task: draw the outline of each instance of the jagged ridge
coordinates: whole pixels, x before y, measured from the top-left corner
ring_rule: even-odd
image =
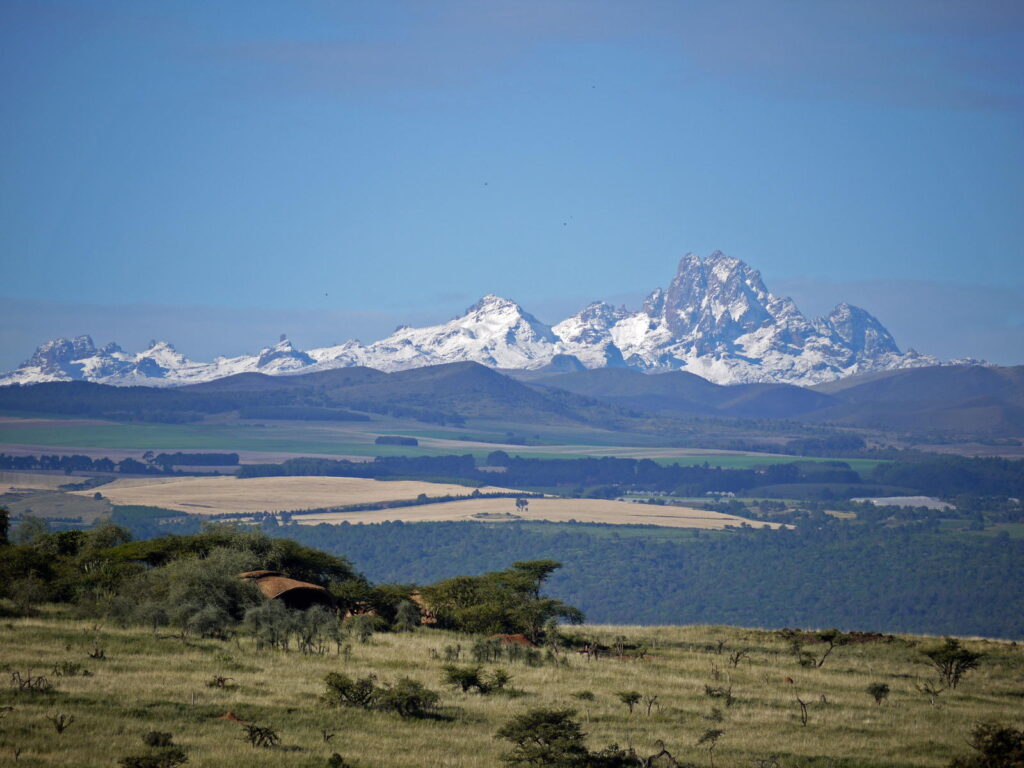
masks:
[[[550,365],[589,368],[628,367],[647,372],[684,370],[719,384],[770,382],[810,385],[874,371],[939,364],[936,358],[901,349],[879,320],[863,309],[844,303],[826,317],[809,321],[789,298],[780,298],[769,292],[759,273],[740,260],[716,252],[703,259],[691,253],[683,257],[668,289],[651,292],[637,313],[598,301],[553,326],[546,325],[514,302],[490,293],[451,322],[425,328],[402,327],[386,338],[368,345],[356,341],[303,352],[284,339],[254,355],[216,359],[208,364],[189,360],[166,342],[154,342],[142,353],[127,353],[114,343],[98,350],[89,336],[46,342],[17,370],[0,377],[0,385],[82,379],[111,384],[175,385],[207,381],[244,372],[282,374],[358,366],[394,371],[445,363],[471,361],[502,369],[540,369]]]

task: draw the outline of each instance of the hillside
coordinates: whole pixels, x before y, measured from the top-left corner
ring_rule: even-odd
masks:
[[[869,427],[885,427],[910,431],[928,431],[960,433],[987,432],[997,435],[1018,435],[1024,428],[1024,366],[1008,367],[972,366],[931,367],[876,373],[815,386],[814,391],[834,397],[839,403],[811,415],[813,420]]]
[[[682,765],[711,766],[705,733],[719,731],[713,765],[845,766],[851,768],[945,768],[952,757],[969,755],[968,739],[976,721],[991,720],[1019,726],[1019,678],[1024,669],[1024,652],[1005,643],[971,642],[969,648],[985,653],[979,669],[966,675],[959,687],[932,698],[918,689],[935,677],[921,652],[937,644],[930,638],[869,636],[835,648],[821,667],[799,665],[792,651],[795,641],[815,664],[829,646],[813,633],[784,633],[721,627],[578,627],[567,634],[602,644],[607,650],[594,661],[567,648],[536,666],[506,659],[482,663],[485,670],[503,669],[510,675],[509,692],[484,695],[443,684],[445,656],[473,666],[474,638],[426,628],[403,634],[376,634],[363,644],[353,637],[311,653],[260,648],[248,635],[231,642],[193,638],[184,641],[143,628],[124,629],[50,614],[8,621],[0,639],[0,654],[10,671],[47,675],[54,688],[45,693],[19,693],[7,685],[0,693],[0,706],[14,707],[3,719],[2,749],[8,756],[17,750],[19,766],[109,767],[121,758],[158,752],[142,743],[147,732],[167,733],[193,765],[215,768],[307,768],[326,765],[334,752],[355,768],[407,768],[411,765],[457,765],[466,768],[495,768],[512,746],[494,734],[512,718],[538,707],[573,709],[593,752],[613,743],[633,746],[643,756],[657,753],[659,740]],[[419,718],[320,703],[326,674],[340,671],[354,679],[374,675],[378,684],[408,677],[441,695],[429,716]],[[280,742],[260,749],[245,744],[243,722],[273,729]],[[632,714],[620,700],[618,692],[636,690],[641,699]],[[874,682],[888,686],[888,694],[878,705],[865,689]],[[60,714],[73,719],[59,736],[47,718]],[[800,700],[806,703],[806,724],[802,724]],[[102,648],[104,660],[88,657]]]
[[[539,391],[477,363],[465,362],[387,373],[363,367],[278,377],[255,373],[245,373],[205,383],[171,389],[150,387],[120,387],[79,381],[0,387],[0,411],[11,413],[48,413],[95,416],[127,420],[176,422],[196,420],[206,415],[236,411],[262,419],[354,419],[353,411],[386,414],[436,423],[460,423],[469,417],[532,423],[573,424],[598,423],[609,426],[629,416],[613,405],[561,391]]]
[[[691,373],[679,371],[656,374],[646,374],[626,368],[607,368],[535,377],[530,380],[540,386],[559,389],[598,399],[627,408],[650,413],[677,416],[708,415],[761,418],[793,418],[835,405],[838,401],[826,394],[787,384],[750,384],[718,385]]]

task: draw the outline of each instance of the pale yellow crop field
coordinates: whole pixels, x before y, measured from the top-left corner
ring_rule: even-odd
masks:
[[[381,481],[372,479],[341,477],[271,477],[239,479],[234,477],[219,476],[120,480],[97,488],[113,505],[142,505],[159,507],[197,514],[276,512],[401,500],[411,500],[423,493],[429,496],[470,495],[474,489],[460,485],[411,481]],[[480,489],[481,493],[506,491],[506,489],[487,486]],[[74,493],[91,496],[95,490]],[[507,506],[514,507],[514,501],[506,498]]]
[[[16,492],[21,489],[46,490],[55,490],[62,484],[80,481],[81,478],[68,477],[62,474],[39,474],[26,472],[6,471],[0,471],[0,493]]]
[[[661,506],[597,499],[530,498],[527,510],[517,512],[514,498],[492,498],[487,499],[471,499],[435,504],[379,510],[303,515],[294,519],[302,524],[333,523],[378,523],[388,521],[421,522],[482,520],[492,521],[523,520],[563,522],[574,521],[592,523],[646,525],[687,528],[717,529],[749,523],[757,527],[767,525],[777,529],[780,524],[769,524],[720,513],[692,508],[672,506]]]

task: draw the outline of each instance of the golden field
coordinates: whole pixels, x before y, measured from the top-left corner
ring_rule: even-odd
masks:
[[[653,505],[598,499],[545,498],[529,498],[528,509],[516,510],[515,499],[510,498],[470,499],[443,503],[377,510],[313,514],[296,517],[295,521],[304,524],[333,523],[378,523],[388,521],[421,522],[485,520],[492,522],[515,520],[565,522],[643,525],[718,530],[748,522],[759,527],[766,525],[776,529],[780,525],[776,523],[762,523],[726,514],[686,507]]]
[[[461,485],[412,481],[383,481],[371,479],[343,477],[266,477],[241,479],[227,476],[212,477],[148,478],[119,479],[96,490],[115,505],[145,505],[198,514],[277,512],[413,499],[423,493],[429,496],[470,495],[474,489]],[[506,491],[501,488],[483,487],[480,492]],[[74,492],[92,497],[95,490]]]

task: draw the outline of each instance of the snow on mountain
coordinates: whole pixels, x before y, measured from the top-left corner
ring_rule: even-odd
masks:
[[[443,363],[473,361],[497,368],[527,369],[541,367],[549,362],[554,353],[558,338],[549,327],[525,311],[514,302],[489,293],[467,310],[465,314],[444,324],[425,328],[402,327],[386,338],[362,349],[360,364],[386,371],[392,371]]]
[[[669,288],[652,292],[637,313],[597,301],[551,328],[510,300],[490,294],[449,322],[425,328],[402,327],[386,338],[366,346],[358,341],[307,351],[298,350],[285,339],[256,353],[204,363],[189,360],[165,342],[154,342],[142,353],[127,353],[114,343],[98,350],[89,336],[46,342],[16,370],[0,377],[0,385],[67,380],[85,380],[118,385],[142,384],[166,386],[205,381],[248,371],[277,375],[360,365],[390,371],[444,363],[474,361],[496,368],[534,369],[575,359],[586,368],[629,366],[645,371],[686,370],[718,383],[777,382],[808,385],[875,370],[939,364],[935,357],[901,351],[886,328],[867,311],[843,302],[825,318],[808,320],[791,299],[777,297],[767,289],[759,272],[740,260],[716,252],[705,258],[690,253],[683,257]]]

